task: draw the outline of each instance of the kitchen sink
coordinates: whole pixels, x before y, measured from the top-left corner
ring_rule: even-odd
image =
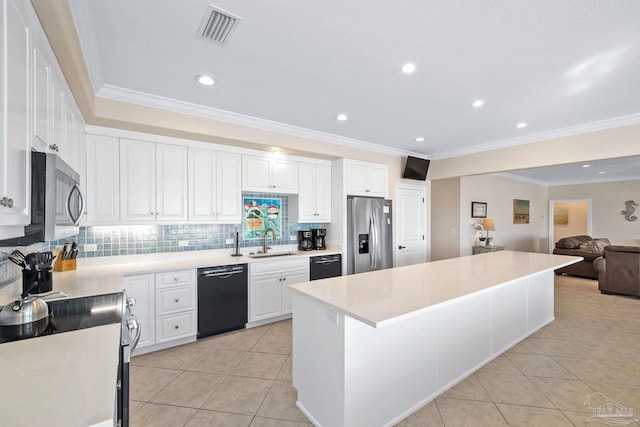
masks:
[[[284,256],[295,255],[296,253],[297,252],[288,251],[284,252],[279,252],[257,253],[250,253],[245,255],[249,257],[252,258],[260,258],[279,257]]]

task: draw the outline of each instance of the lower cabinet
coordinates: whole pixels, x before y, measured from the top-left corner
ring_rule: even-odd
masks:
[[[287,285],[309,281],[309,264],[307,258],[282,261],[275,261],[250,264],[249,315],[249,324],[254,323],[263,324],[281,317],[288,317],[292,312],[292,299],[291,292]]]
[[[128,296],[133,296],[136,302],[132,309],[133,313],[137,316],[141,327],[141,337],[134,353],[136,355],[195,341],[197,333],[197,319],[196,270],[185,270],[181,271],[125,276],[124,281],[124,287]]]

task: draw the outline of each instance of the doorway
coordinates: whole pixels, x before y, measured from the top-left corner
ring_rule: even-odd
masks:
[[[427,186],[415,186],[407,184],[401,184],[396,187],[396,247],[395,251],[396,267],[427,262],[429,259],[427,248],[430,239],[426,232],[428,220]]]
[[[549,206],[549,253],[552,253],[556,242],[560,239],[565,237],[581,235],[591,235],[591,199],[569,199],[567,200],[551,200]]]

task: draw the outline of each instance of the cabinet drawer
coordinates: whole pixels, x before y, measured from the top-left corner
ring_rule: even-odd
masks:
[[[156,286],[160,288],[178,285],[189,284],[195,284],[196,270],[186,270],[184,271],[180,271],[161,273],[156,274]]]
[[[159,343],[186,337],[192,336],[196,334],[196,320],[195,311],[187,312],[173,315],[158,317],[156,320],[156,343]]]
[[[156,315],[158,316],[189,310],[195,309],[195,304],[196,300],[195,295],[195,286],[190,285],[186,286],[176,287],[156,290]]]
[[[252,263],[250,265],[251,271],[251,275],[255,275],[276,273],[300,269],[309,268],[309,259],[305,257],[303,258],[298,258],[280,261],[268,261]]]

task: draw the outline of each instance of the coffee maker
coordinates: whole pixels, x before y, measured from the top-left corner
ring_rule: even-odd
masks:
[[[312,229],[312,234],[313,248],[317,250],[322,250],[326,249],[326,229]]]
[[[312,235],[312,231],[306,230],[300,230],[297,232],[298,250],[302,251],[306,251],[313,250],[314,248],[313,240]]]

